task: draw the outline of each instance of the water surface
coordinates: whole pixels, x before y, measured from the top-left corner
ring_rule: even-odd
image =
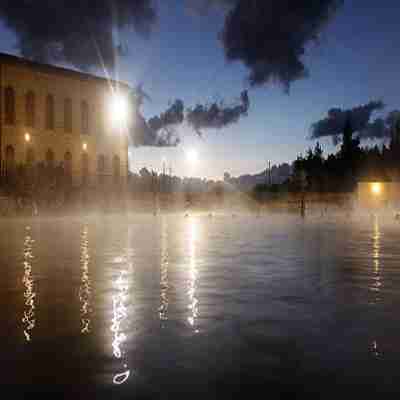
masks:
[[[353,389],[370,394],[400,391],[397,379],[400,356],[400,326],[398,319],[400,300],[400,249],[398,245],[400,225],[379,217],[346,219],[337,217],[311,218],[305,221],[295,216],[223,216],[194,215],[187,218],[179,214],[154,217],[141,215],[20,220],[1,221],[3,235],[0,239],[0,317],[1,381],[20,393],[57,390],[72,393],[89,393],[99,398],[201,398],[242,397],[257,387],[271,396],[294,393],[298,396],[334,397]]]

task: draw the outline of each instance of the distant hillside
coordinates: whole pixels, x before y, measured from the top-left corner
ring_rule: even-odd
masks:
[[[270,174],[268,170],[264,170],[258,174],[252,175],[248,174],[237,177],[231,177],[229,173],[224,173],[224,182],[229,184],[240,190],[247,191],[253,189],[255,185],[260,184],[267,184],[271,182],[273,184],[280,184],[284,182],[291,176],[293,169],[291,165],[287,163],[272,166]]]

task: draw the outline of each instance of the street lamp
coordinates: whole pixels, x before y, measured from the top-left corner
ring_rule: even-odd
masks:
[[[87,143],[86,142],[82,144],[82,147],[83,151],[87,151]]]
[[[111,121],[115,127],[115,125],[121,126],[122,124],[126,124],[128,115],[128,102],[126,97],[119,93],[114,93],[111,98],[110,103],[110,115]]]
[[[29,133],[25,133],[24,138],[26,143],[30,143],[31,139],[31,135]]]
[[[372,183],[371,188],[372,193],[376,196],[378,196],[380,195],[382,191],[382,187],[380,183],[376,182],[377,183]]]

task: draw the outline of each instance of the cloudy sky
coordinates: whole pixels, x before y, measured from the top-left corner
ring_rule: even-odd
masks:
[[[400,37],[399,6],[395,0],[346,0],[320,27],[318,18],[324,19],[318,8],[332,1],[304,2],[317,4],[315,13],[304,14],[305,27],[316,26],[317,42],[300,36],[299,43],[305,46],[305,54],[299,57],[307,71],[306,77],[302,77],[302,68],[296,68],[296,60],[288,60],[289,66],[282,65],[283,61],[264,68],[258,81],[251,80],[251,73],[257,71],[252,56],[258,61],[265,42],[272,33],[267,29],[261,30],[251,54],[235,53],[236,28],[232,20],[231,27],[226,22],[227,15],[236,7],[240,12],[239,0],[211,0],[215,5],[205,7],[206,0],[198,4],[189,0],[139,1],[135,3],[151,4],[156,14],[154,18],[143,11],[131,25],[121,23],[121,33],[113,28],[113,40],[120,42],[126,54],[118,58],[115,70],[119,78],[134,86],[140,84],[151,99],[144,101],[143,115],[147,118],[163,113],[175,99],[182,99],[186,108],[222,100],[228,105],[239,105],[242,90],[249,90],[250,106],[247,113],[221,129],[205,129],[200,136],[185,122],[176,129],[182,141],[175,147],[136,147],[131,149],[131,171],[144,167],[160,169],[164,156],[175,174],[219,178],[227,171],[234,175],[258,172],[265,168],[268,159],[275,163],[291,161],[313,143],[309,138],[311,124],[325,116],[331,107],[352,108],[377,99],[385,103],[384,113],[400,107],[400,54],[398,47]],[[8,2],[11,7],[1,9],[0,51],[16,54],[27,53],[35,55],[36,47],[26,41],[26,32],[22,27],[30,16],[9,11],[18,1]],[[195,148],[199,154],[199,161],[195,164],[186,162],[185,151]],[[322,143],[327,152],[334,150],[331,138],[323,138]],[[61,2],[66,7],[83,2]],[[288,5],[303,3],[285,0]],[[225,26],[232,29],[225,29],[225,41],[221,34]],[[271,50],[272,57],[281,53]],[[282,12],[273,8],[270,14]],[[234,52],[227,57],[227,48]],[[93,38],[99,33],[94,27]],[[286,84],[281,77],[288,77]],[[283,19],[282,26],[289,25]],[[80,13],[92,12],[84,9]],[[271,0],[264,3],[278,3]]]

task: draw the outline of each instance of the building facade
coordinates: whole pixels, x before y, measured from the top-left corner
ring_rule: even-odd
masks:
[[[77,186],[83,184],[91,186],[108,183],[119,184],[126,182],[128,167],[128,122],[126,114],[130,88],[126,84],[66,69],[33,62],[14,56],[0,54],[0,137],[1,171],[3,176],[7,176],[20,165],[34,166],[38,164],[63,168],[64,173],[70,177],[72,184]],[[116,109],[115,105],[119,105],[121,109]]]

